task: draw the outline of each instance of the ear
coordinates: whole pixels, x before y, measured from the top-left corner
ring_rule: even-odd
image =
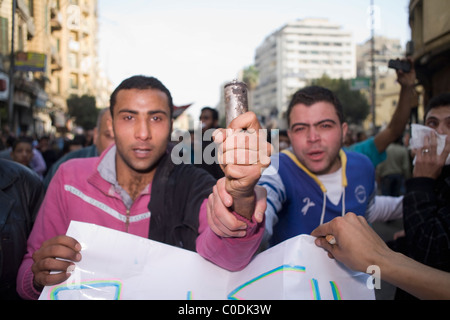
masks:
[[[290,129],[287,129],[287,134],[289,138],[290,141],[292,141],[291,133],[292,135],[292,133]]]
[[[98,137],[98,132],[99,132],[97,127],[96,126],[93,130],[93,143],[96,144]]]
[[[111,119],[107,119],[106,123],[108,130],[114,134],[113,120],[110,118]]]
[[[348,130],[348,124],[345,122],[344,122],[341,127],[342,127],[342,145],[344,145],[346,136],[347,136]]]

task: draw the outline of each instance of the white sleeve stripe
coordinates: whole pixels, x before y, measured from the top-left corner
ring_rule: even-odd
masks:
[[[128,219],[129,222],[138,222],[142,220],[150,218],[151,214],[150,212],[146,212],[141,214],[127,217],[128,216],[120,213],[103,203],[86,195],[76,188],[69,185],[65,185],[64,188],[65,190],[78,197],[82,200],[99,209],[108,214],[116,219],[125,223]]]

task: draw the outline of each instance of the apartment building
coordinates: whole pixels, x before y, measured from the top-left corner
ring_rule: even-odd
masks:
[[[9,100],[9,89],[11,86],[11,81],[9,72],[10,68],[12,25],[12,21],[13,1],[0,0],[0,75],[8,85],[3,85],[3,93],[0,102],[0,113],[1,125],[8,124],[13,121],[16,126],[26,126],[33,121],[32,105],[33,101],[42,91],[38,84],[33,81],[33,77],[28,73],[20,72],[14,73],[14,79],[15,87],[13,99],[14,103],[10,107]],[[28,40],[35,36],[36,30],[33,17],[28,3],[23,0],[17,0],[15,8],[15,26],[14,30],[15,34],[14,41],[14,52],[28,52]]]
[[[376,76],[380,76],[383,77],[389,75],[395,75],[395,71],[388,68],[388,61],[391,59],[403,59],[405,56],[405,51],[399,39],[394,39],[382,36],[375,36],[374,41],[374,63],[376,72]],[[371,38],[365,42],[357,45],[356,50],[357,72],[358,77],[372,77],[372,49]]]
[[[439,94],[443,93],[450,92],[450,9],[449,2],[444,0],[410,0],[409,9],[409,22],[411,29],[411,54],[415,62],[416,71],[419,82],[424,87],[424,104],[428,103],[429,99]]]
[[[377,128],[383,127],[387,125],[391,119],[394,112],[397,106],[399,98],[400,86],[397,81],[397,76],[395,70],[388,68],[388,63],[390,59],[403,59],[405,56],[405,51],[399,39],[394,39],[382,36],[375,36],[374,41],[374,50],[373,63],[375,67],[375,77],[376,81],[375,94],[375,124]],[[356,50],[357,74],[358,78],[364,78],[372,80],[372,49],[371,38],[365,42],[357,45]],[[365,129],[368,130],[372,127],[372,115],[369,115],[364,124]],[[370,102],[372,98],[371,93],[371,87],[362,90],[366,95],[368,101]]]
[[[24,117],[14,98],[14,127],[33,127],[32,132],[40,133],[57,130],[64,133],[67,120],[67,105],[66,100],[73,95],[77,96],[88,95],[95,96],[98,108],[109,106],[108,98],[112,88],[109,80],[104,76],[99,66],[98,55],[98,25],[97,0],[17,0],[15,52],[36,53],[45,57],[45,69],[40,72],[15,72],[15,83],[19,84],[14,92],[15,96],[20,92],[20,84],[23,79],[27,79],[37,89],[30,95],[28,108],[32,114]],[[10,51],[11,17],[12,1],[0,0],[1,18],[2,25],[8,25],[9,33],[0,32],[7,40],[0,39],[0,53],[9,57]],[[2,64],[9,70],[9,64]]]
[[[259,83],[255,90],[253,98],[255,110],[264,118],[266,123],[282,128],[286,125],[282,120],[292,94],[299,89],[307,85],[311,80],[319,78],[325,74],[332,78],[350,79],[356,77],[356,58],[354,41],[351,33],[343,30],[341,26],[326,19],[304,19],[288,23],[267,37],[256,50],[255,59],[255,66],[259,73]]]

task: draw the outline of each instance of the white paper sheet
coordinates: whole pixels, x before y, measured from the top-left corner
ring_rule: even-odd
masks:
[[[245,269],[239,272],[229,272],[204,259],[196,253],[132,235],[95,225],[71,221],[67,234],[79,241],[82,246],[82,259],[76,266],[70,278],[65,282],[55,286],[44,287],[40,300],[98,299],[119,300],[139,299],[164,300],[224,300],[228,299],[249,300],[305,299],[309,300],[330,299],[328,300],[375,299],[374,292],[367,284],[372,280],[366,273],[353,272],[334,260],[330,259],[325,251],[314,244],[314,237],[303,235],[288,240],[257,255]]]

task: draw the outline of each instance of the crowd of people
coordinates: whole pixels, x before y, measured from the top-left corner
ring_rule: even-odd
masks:
[[[413,67],[409,73],[397,72],[401,89],[398,105],[390,123],[374,136],[352,145],[345,146],[348,130],[340,101],[332,91],[316,86],[302,88],[293,95],[287,110],[287,141],[277,153],[268,141],[259,135],[261,126],[255,113],[248,112],[235,118],[226,129],[217,126],[218,114],[213,108],[204,108],[199,116],[204,130],[214,129],[210,141],[202,141],[202,150],[214,144],[214,164],[175,164],[172,158],[174,143],[170,140],[173,122],[173,103],[170,91],[155,77],[134,76],[124,80],[111,95],[110,107],[100,113],[92,144],[58,157],[46,153],[49,141],[42,141],[41,156],[54,162],[41,177],[30,163],[33,151],[40,149],[27,139],[19,139],[11,147],[9,160],[0,160],[0,202],[8,210],[0,220],[1,243],[0,258],[0,299],[37,299],[44,286],[55,285],[68,279],[71,266],[82,259],[82,248],[78,240],[64,235],[71,220],[93,223],[196,252],[206,259],[227,270],[238,271],[245,267],[258,252],[300,234],[317,236],[316,245],[328,251],[329,255],[355,270],[365,272],[370,265],[380,265],[382,278],[398,287],[397,298],[450,299],[450,184],[448,159],[450,152],[450,138],[438,149],[438,136],[450,134],[450,94],[436,96],[426,107],[424,124],[434,132],[425,138],[420,148],[410,150],[414,163],[403,189],[396,189],[396,193],[379,193],[377,186],[377,168],[390,159],[390,149],[403,134],[408,123],[414,92],[415,72]],[[374,232],[370,224],[375,221],[387,221],[401,218],[404,222],[404,233],[398,242],[387,244]],[[240,144],[232,143],[241,136],[249,143]],[[334,239],[333,243],[326,240],[331,235]]]
[[[0,158],[17,162],[31,169],[43,180],[51,169],[54,163],[73,151],[79,150],[92,145],[94,141],[88,141],[86,134],[78,134],[74,135],[70,134],[65,137],[55,138],[54,136],[46,135],[38,138],[34,136],[24,133],[17,136],[13,134],[8,130],[4,129],[1,133],[0,142]]]

